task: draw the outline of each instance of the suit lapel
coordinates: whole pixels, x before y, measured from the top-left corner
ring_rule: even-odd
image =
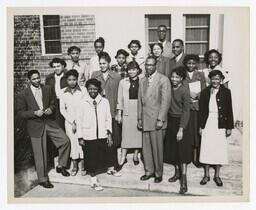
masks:
[[[159,74],[157,71],[155,77],[152,82],[152,83],[147,90],[146,97],[146,98],[150,98],[149,97],[156,86],[157,86],[159,78]]]
[[[27,90],[27,94],[28,94],[29,101],[31,101],[33,108],[37,109],[38,111],[40,109],[37,103],[32,91],[30,85]]]

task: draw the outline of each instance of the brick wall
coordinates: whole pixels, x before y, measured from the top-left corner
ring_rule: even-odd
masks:
[[[52,72],[48,64],[52,58],[57,57],[61,57],[65,59],[69,59],[67,52],[68,47],[75,45],[81,48],[81,59],[86,60],[87,64],[90,58],[94,53],[93,42],[95,39],[95,19],[94,15],[66,15],[60,16],[61,36],[62,54],[57,56],[55,55],[42,55],[41,43],[40,20],[40,16],[36,15],[25,15],[20,16],[15,16],[14,19],[14,85],[15,85],[14,89],[15,93],[20,91],[25,87],[27,83],[26,78],[26,73],[32,69],[36,69],[40,71],[42,78],[42,82],[44,82],[45,76]]]

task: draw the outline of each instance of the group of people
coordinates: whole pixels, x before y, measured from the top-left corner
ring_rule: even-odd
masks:
[[[214,180],[217,186],[223,185],[220,175],[221,165],[228,164],[227,143],[226,137],[230,136],[234,126],[232,106],[231,92],[228,88],[228,72],[221,69],[220,64],[222,60],[221,53],[214,49],[207,51],[204,56],[205,69],[199,71],[198,66],[200,59],[198,55],[184,53],[184,42],[180,39],[176,39],[171,43],[166,40],[167,27],[161,24],[158,28],[159,40],[150,46],[151,51],[145,60],[140,53],[141,45],[139,40],[132,40],[128,45],[129,52],[123,49],[118,50],[115,57],[117,63],[111,66],[111,58],[108,53],[104,51],[105,41],[101,37],[94,41],[95,55],[90,60],[89,66],[79,58],[82,49],[76,46],[71,46],[68,50],[71,60],[65,61],[59,58],[55,58],[49,63],[54,72],[46,77],[45,85],[41,84],[40,73],[36,70],[31,70],[27,73],[30,84],[18,97],[18,113],[27,120],[28,133],[31,139],[37,173],[40,185],[46,188],[52,188],[53,184],[49,180],[47,172],[47,135],[58,149],[59,159],[56,171],[64,176],[75,176],[79,171],[80,166],[82,176],[89,174],[91,178],[91,187],[97,191],[104,190],[96,176],[102,172],[116,177],[121,176],[121,170],[127,162],[127,154],[129,150],[133,150],[133,165],[138,165],[140,161],[144,164],[145,174],[140,177],[141,182],[153,178],[155,183],[160,183],[163,178],[163,163],[174,165],[174,175],[167,181],[172,182],[180,181],[179,193],[184,194],[188,191],[187,180],[187,165],[192,162],[198,167],[204,168],[204,176],[199,184],[204,185],[210,181],[209,167],[215,168]],[[67,171],[70,158],[72,162],[71,171]],[[117,150],[121,147],[121,156],[119,159]]]

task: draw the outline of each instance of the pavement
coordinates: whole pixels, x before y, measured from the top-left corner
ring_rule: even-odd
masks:
[[[57,174],[55,170],[51,170],[49,174],[50,180],[56,187],[52,189],[45,189],[40,186],[37,186],[22,196],[25,197],[90,197],[95,195],[100,196],[160,196],[177,196],[179,189],[179,182],[174,183],[170,183],[166,180],[174,174],[174,167],[164,163],[164,169],[163,182],[156,184],[153,179],[146,181],[140,181],[140,176],[144,175],[144,170],[142,162],[137,166],[134,165],[132,159],[132,154],[128,154],[128,163],[124,165],[123,169],[121,171],[122,177],[116,177],[105,174],[98,175],[101,185],[106,189],[101,192],[96,192],[90,188],[90,176],[81,176],[79,172],[76,176],[64,177],[59,174]],[[241,145],[242,135],[238,130],[234,130],[231,138],[228,139],[229,143],[229,165],[222,167],[220,175],[224,184],[224,187],[217,187],[212,179],[214,172],[212,168],[210,172],[211,176],[211,180],[206,186],[201,186],[199,183],[203,176],[203,168],[196,168],[192,163],[188,167],[188,195],[215,196],[243,195],[242,172],[242,149]]]

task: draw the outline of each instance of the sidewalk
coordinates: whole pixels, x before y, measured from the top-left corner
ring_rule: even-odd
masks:
[[[213,180],[213,169],[210,170],[211,176],[211,180],[206,186],[201,186],[199,183],[203,175],[203,169],[199,169],[190,164],[188,168],[188,194],[193,195],[213,195],[217,196],[226,195],[242,195],[242,151],[240,143],[241,141],[241,135],[238,130],[234,130],[233,136],[229,140],[229,165],[221,167],[221,177],[223,181],[224,185],[223,187],[217,187]],[[179,189],[179,183],[170,183],[167,181],[169,177],[173,175],[174,171],[173,166],[166,164],[164,166],[164,174],[162,183],[155,184],[153,179],[146,181],[140,181],[140,177],[144,174],[143,166],[141,162],[138,166],[134,166],[132,159],[132,154],[128,156],[128,163],[124,165],[124,166],[121,172],[123,176],[119,177],[115,177],[104,174],[99,175],[99,179],[101,183],[104,187],[117,188],[135,190],[140,190],[153,192],[174,193],[178,193]],[[76,177],[64,177],[59,174],[58,175],[54,169],[49,173],[50,179],[53,183],[57,183],[76,184],[89,186],[90,177],[88,175],[83,177],[80,174],[80,170]]]

